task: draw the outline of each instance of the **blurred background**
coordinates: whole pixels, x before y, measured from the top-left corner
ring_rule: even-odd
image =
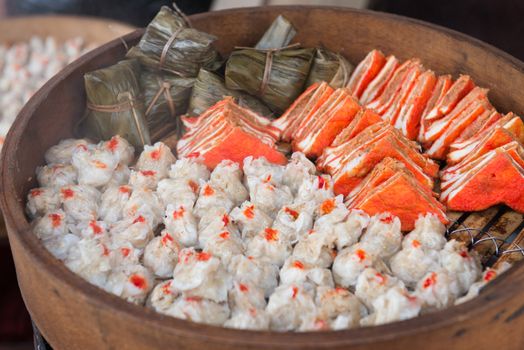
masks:
[[[228,8],[270,5],[310,5],[341,6],[374,10],[393,13],[419,19],[437,24],[463,32],[493,45],[511,54],[524,61],[524,47],[521,43],[524,32],[524,22],[520,19],[524,11],[524,0],[503,0],[499,1],[487,0],[440,0],[436,1],[416,0],[178,0],[177,5],[187,14],[191,14]],[[81,15],[117,20],[135,27],[144,27],[154,16],[162,5],[168,5],[173,1],[151,0],[0,0],[0,20],[15,16],[39,15],[44,14]],[[33,349],[33,332],[29,316],[26,311],[17,287],[15,272],[6,237],[0,236],[0,349]],[[3,61],[0,52],[0,67]],[[37,28],[33,34],[39,35]]]

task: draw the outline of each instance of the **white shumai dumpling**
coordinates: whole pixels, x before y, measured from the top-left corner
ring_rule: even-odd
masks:
[[[433,310],[445,308],[452,305],[457,297],[460,295],[460,289],[458,281],[455,275],[450,273],[444,269],[440,269],[440,270],[428,273],[418,282],[415,294],[420,298],[423,303],[423,309]]]
[[[303,153],[299,152],[294,152],[291,157],[288,163],[285,167],[282,179],[282,183],[290,188],[290,189],[295,196],[303,180],[316,173],[316,167]]]
[[[39,239],[45,240],[62,236],[68,233],[68,226],[66,220],[66,213],[59,209],[54,211],[46,213],[45,215],[37,219],[32,223],[33,227],[33,231]]]
[[[482,275],[481,279],[472,284],[469,289],[466,295],[463,296],[456,300],[455,303],[457,305],[468,301],[478,296],[481,289],[487,284],[509,269],[512,265],[506,262],[503,262],[497,266],[493,268],[487,268]]]
[[[48,187],[61,188],[65,186],[77,184],[77,172],[75,168],[71,165],[57,164],[47,165],[36,168],[36,174],[38,182],[41,187]]]
[[[123,211],[126,204],[131,196],[132,190],[131,186],[123,185],[121,186],[108,188],[102,193],[98,213],[99,217],[103,220],[109,223],[115,223],[123,219]]]
[[[393,274],[405,283],[409,287],[414,287],[419,280],[429,272],[439,270],[439,252],[431,249],[424,249],[415,239],[412,245],[404,247],[391,258],[389,263]]]
[[[265,311],[266,310],[259,310],[252,308],[253,309],[246,310],[234,311],[230,319],[229,319],[224,323],[224,327],[230,328],[250,330],[268,330],[270,321],[269,317]]]
[[[220,303],[214,301],[193,296],[184,296],[182,295],[175,300],[172,307],[169,308],[167,314],[174,317],[195,322],[218,326],[223,325],[229,317],[230,313],[230,310],[226,302]]]
[[[402,287],[403,283],[396,278],[385,273],[380,272],[374,268],[370,267],[365,269],[358,277],[355,289],[355,295],[371,310],[373,310],[373,303],[377,297],[385,293],[389,289],[397,285]]]
[[[62,202],[64,211],[70,219],[75,220],[78,222],[96,220],[98,216],[98,203],[100,196],[100,192],[96,189],[94,187],[82,185],[70,185],[60,189],[60,198]]]
[[[228,265],[233,256],[243,254],[245,249],[243,241],[238,233],[225,230],[221,232],[209,237],[205,241],[205,243],[202,247],[205,252],[208,252],[215,256],[220,258],[224,265],[224,267]]]
[[[367,315],[367,311],[365,307],[358,298],[346,289],[342,288],[336,288],[328,286],[319,286],[316,290],[316,296],[315,300],[320,318],[326,320],[330,323],[332,329],[352,328],[358,326],[361,318]]]
[[[78,236],[70,233],[61,236],[57,236],[46,240],[43,240],[42,243],[49,252],[59,260],[65,260],[69,254],[71,248],[77,244],[80,239]]]
[[[109,226],[106,222],[102,221],[90,220],[92,221],[85,221],[78,223],[74,228],[70,228],[73,232],[83,238],[102,239],[102,240],[108,238]]]
[[[82,148],[78,148],[73,152],[72,159],[72,164],[76,169],[78,176],[78,182],[80,185],[84,185],[96,187],[101,187],[107,184],[111,179],[114,171],[118,164],[118,158],[109,151],[96,148],[92,150]]]
[[[116,268],[109,275],[105,289],[109,292],[118,296],[130,302],[137,304],[143,304],[154,285],[154,275],[145,267],[136,263],[136,265],[124,265]]]
[[[194,205],[197,199],[199,185],[192,180],[166,178],[159,181],[156,190],[165,208],[170,204],[175,204],[183,206],[187,208],[193,208]]]
[[[276,186],[282,184],[282,181],[285,167],[268,162],[265,157],[252,158],[254,157],[250,156],[244,159],[243,164],[243,169],[245,177],[245,183],[249,191],[252,191],[254,185],[260,181],[264,181],[271,184]]]
[[[301,284],[308,283],[317,286],[329,286],[334,287],[334,283],[331,271],[329,269],[316,267],[303,262],[300,260],[293,257],[289,257],[284,264],[280,271],[280,284]]]
[[[333,182],[331,176],[327,175],[322,175],[314,176],[312,175],[304,179],[297,192],[295,200],[295,203],[311,203],[315,206],[320,205],[323,201],[334,197],[333,186]]]
[[[208,240],[224,232],[228,232],[235,235],[239,236],[240,234],[237,228],[232,221],[230,217],[227,213],[223,208],[211,208],[200,220],[198,224],[198,244],[201,249],[206,246]]]
[[[373,254],[385,260],[389,258],[400,250],[403,236],[401,230],[401,224],[399,218],[395,217],[388,213],[382,213],[372,217],[366,231],[362,236],[360,240],[361,244]]]
[[[334,246],[333,237],[328,233],[320,231],[310,230],[308,234],[296,244],[292,252],[292,256],[304,262],[316,267],[327,268],[333,263],[334,255]]]
[[[111,264],[110,255],[111,251],[108,246],[108,243],[100,240],[85,238],[81,239],[69,249],[69,253],[64,262],[69,269],[91,283],[101,288],[105,288],[108,276],[111,271]]]
[[[105,186],[104,188],[106,189],[108,188],[121,186],[126,185],[129,183],[130,174],[130,170],[128,166],[123,164],[118,164],[114,171],[113,170],[113,174],[111,178]]]
[[[314,206],[307,203],[300,204],[293,204],[282,207],[277,214],[272,228],[278,229],[281,234],[285,236],[287,240],[293,244],[299,241],[302,237],[307,236],[313,225],[313,216]]]
[[[51,147],[45,152],[45,159],[47,164],[70,164],[71,162],[73,152],[78,148],[82,148],[86,149],[95,147],[88,140],[84,139],[63,139],[58,144]]]
[[[42,187],[38,188],[35,188],[29,191],[27,198],[26,211],[31,218],[33,219],[44,214],[58,209],[61,206],[60,199],[56,190],[56,189],[49,187]]]
[[[169,310],[173,305],[175,301],[180,294],[172,289],[171,286],[173,281],[174,280],[170,279],[159,283],[154,287],[147,300],[146,305],[151,308],[160,313],[168,314]]]
[[[197,186],[195,192],[199,192],[198,191],[198,186],[201,180],[205,181],[209,180],[210,172],[201,160],[193,158],[179,158],[175,163],[171,165],[169,172],[169,177],[172,179],[191,181],[193,186]]]
[[[334,279],[336,283],[344,287],[355,286],[358,278],[362,271],[369,267],[372,267],[376,262],[377,258],[361,244],[358,243],[350,247],[345,248],[335,257],[332,268]]]
[[[150,170],[131,170],[129,177],[129,185],[133,188],[144,188],[155,191],[161,179],[159,175],[156,171]]]
[[[414,240],[418,241],[423,248],[428,249],[441,250],[446,243],[445,233],[447,228],[443,225],[438,217],[432,214],[427,214],[427,215],[419,217],[415,223],[415,229],[405,236],[403,242],[403,247],[410,246],[412,245]]]
[[[341,222],[330,225],[325,225],[328,227],[321,227],[321,225],[316,226],[317,230],[326,232],[331,229],[332,233],[335,238],[335,244],[338,251],[357,243],[362,234],[363,230],[368,226],[370,218],[363,210],[353,209],[349,211],[348,216]]]
[[[264,292],[265,297],[269,297],[278,284],[278,278],[279,270],[278,266],[274,265],[263,259],[260,259],[249,256],[247,257],[243,255],[236,255],[231,260],[228,269],[234,280],[239,282],[256,285],[261,288]]]
[[[180,244],[173,237],[170,233],[165,230],[160,235],[155,237],[145,246],[143,258],[143,264],[152,271],[156,278],[167,278],[172,277],[174,269],[178,260],[178,254],[181,248]]]
[[[293,196],[290,190],[287,186],[276,186],[270,182],[263,180],[256,180],[250,188],[250,192],[249,193],[251,202],[273,218],[275,217],[277,213],[283,206],[291,204],[293,201]]]
[[[231,219],[238,225],[241,230],[242,234],[242,238],[247,239],[251,238],[266,227],[270,227],[273,222],[272,218],[270,217],[262,210],[257,206],[246,200],[241,206],[233,209],[230,214]]]
[[[145,247],[149,241],[153,238],[154,234],[150,222],[146,217],[140,215],[135,218],[128,218],[119,222],[111,228],[110,234],[114,241],[119,242],[127,242],[133,245],[133,247],[141,249]]]
[[[217,302],[223,302],[227,301],[228,290],[232,282],[231,277],[227,272],[218,257],[214,257],[212,254],[205,252],[198,252],[191,248],[183,248],[179,254],[179,260],[175,268],[173,275],[173,288],[181,291],[186,295],[208,299]]]
[[[349,212],[344,203],[342,194],[337,196],[332,198],[326,199],[317,206],[316,211],[316,216],[315,227],[320,226],[326,226],[336,224],[344,221]]]
[[[230,307],[233,312],[240,311],[247,311],[253,308],[260,310],[265,309],[266,305],[266,301],[263,289],[251,283],[242,282],[234,281],[233,286],[229,291],[228,298]]]
[[[200,192],[198,198],[196,202],[193,210],[195,215],[200,218],[204,216],[208,212],[213,209],[222,208],[225,212],[229,213],[234,206],[233,201],[228,197],[226,193],[216,186],[210,183],[211,182],[201,183]]]
[[[231,199],[235,206],[237,206],[248,199],[249,194],[242,182],[242,176],[243,174],[238,163],[228,160],[222,160],[211,173],[209,182],[213,185],[212,186],[220,189]]]
[[[397,321],[409,319],[417,316],[420,312],[422,303],[421,300],[401,286],[395,286],[387,290],[387,292],[377,297],[373,303],[373,309],[376,311],[360,321],[362,326],[379,325]]]
[[[185,247],[196,245],[198,241],[197,228],[197,221],[192,212],[192,211],[183,205],[177,206],[170,204],[167,207],[164,219],[165,226],[168,232],[172,233],[173,237]]]
[[[99,148],[107,150],[111,152],[117,159],[120,164],[125,165],[130,165],[134,158],[134,149],[132,145],[125,139],[118,135],[114,135],[109,141],[101,142],[98,146]]]
[[[144,188],[134,189],[129,199],[124,207],[123,213],[124,218],[131,218],[135,219],[139,216],[143,216],[150,225],[153,230],[162,222],[164,215],[164,208],[156,193],[155,192]]]
[[[270,318],[270,326],[271,330],[284,331],[296,330],[300,328],[307,315],[316,315],[317,309],[314,300],[314,293],[306,289],[304,285],[291,284],[289,285],[281,285],[275,289],[274,293],[270,296],[266,310]]]
[[[466,293],[470,287],[481,275],[482,270],[479,258],[476,252],[468,252],[467,247],[461,242],[454,240],[449,240],[440,252],[440,265],[451,273],[456,275],[458,279],[460,290],[460,294]]]
[[[286,258],[290,256],[292,251],[291,244],[280,234],[278,230],[268,227],[248,241],[246,254],[253,257],[258,258],[266,259],[270,262],[280,267],[284,264]]]
[[[167,177],[171,166],[177,160],[171,151],[168,146],[167,146],[161,142],[158,142],[153,145],[145,145],[143,150],[136,164],[136,169],[144,171],[153,171],[157,174],[160,179]]]
[[[111,266],[114,268],[119,266],[128,265],[134,265],[139,264],[141,259],[143,255],[143,248],[135,248],[131,243],[123,241],[113,240],[110,246],[110,252]]]

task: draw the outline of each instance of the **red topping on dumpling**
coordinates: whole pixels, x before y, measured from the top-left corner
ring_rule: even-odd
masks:
[[[433,272],[429,277],[424,280],[423,284],[423,288],[428,288],[431,286],[435,285],[437,281],[437,276],[435,272]]]
[[[254,205],[251,205],[245,209],[243,213],[245,217],[249,219],[253,219],[255,215],[254,212]]]
[[[321,214],[324,215],[331,213],[335,208],[336,207],[334,199],[328,199],[323,202],[320,207]]]
[[[119,188],[119,192],[124,193],[129,193],[131,192],[131,188],[128,186],[127,186],[123,185],[125,186],[120,186]]]
[[[412,242],[412,246],[415,248],[417,248],[421,246],[421,245],[420,241],[416,240],[413,240]]]
[[[230,223],[230,219],[228,215],[229,214],[224,214],[222,218],[222,221],[224,225],[224,227],[228,226]]]
[[[177,220],[183,217],[185,213],[185,208],[183,206],[179,206],[181,207],[177,210],[173,211],[173,219],[176,220]]]
[[[495,270],[487,270],[484,276],[484,281],[488,282],[495,278],[497,274]]]
[[[294,221],[295,220],[298,218],[299,214],[298,212],[287,207],[285,207],[284,210],[286,213],[293,217]]]
[[[51,219],[51,223],[53,228],[56,228],[60,226],[62,222],[62,217],[60,214],[52,213],[54,214],[49,214],[49,218]]]
[[[168,282],[162,286],[162,292],[167,295],[171,294],[171,287],[172,281],[170,281]]]
[[[43,192],[43,190],[37,188],[30,190],[30,196],[32,197],[36,197],[42,194]]]
[[[219,237],[221,237],[223,239],[228,239],[230,237],[230,233],[227,231],[225,231],[221,233],[220,232]]]
[[[194,181],[193,180],[189,180],[188,183],[189,186],[194,193],[197,193],[199,189],[199,185]]]
[[[295,260],[292,264],[293,267],[296,268],[300,269],[304,269],[304,265],[301,261]]]
[[[160,149],[156,149],[150,152],[150,157],[155,160],[161,159],[160,158],[161,154],[161,150]]]
[[[107,148],[113,152],[115,151],[118,146],[118,138],[113,136],[107,144]]]
[[[126,257],[130,254],[131,250],[130,248],[124,247],[122,249],[121,247],[121,252],[124,257]]]
[[[64,199],[68,199],[74,197],[74,192],[73,190],[69,188],[66,188],[61,190],[61,193]]]
[[[355,252],[355,253],[359,259],[360,262],[364,261],[367,257],[367,256],[366,252],[362,249],[357,249]]]
[[[168,233],[166,233],[162,236],[161,241],[162,245],[165,246],[166,246],[169,241],[172,242],[173,242],[173,237]]]
[[[92,163],[96,168],[102,169],[106,169],[107,167],[107,166],[104,162],[96,160],[93,160]]]
[[[296,297],[298,293],[298,288],[295,286],[293,286],[292,289],[292,297],[293,299],[296,298]]]
[[[94,220],[89,223],[89,226],[92,230],[95,235],[97,234],[101,234],[103,231],[103,230]]]
[[[208,261],[212,256],[212,255],[206,252],[201,252],[197,254],[197,260],[200,261]]]
[[[239,290],[243,292],[248,292],[249,290],[248,286],[244,284],[240,283],[239,286]]]
[[[143,276],[136,274],[134,274],[130,276],[129,281],[136,287],[140,289],[146,289],[147,287],[147,282]]]
[[[139,172],[144,176],[154,176],[156,175],[156,171],[150,170],[144,170]]]
[[[214,190],[210,185],[206,184],[203,191],[203,195],[206,196],[210,196],[214,194],[215,192]]]
[[[132,223],[133,224],[138,223],[142,223],[146,222],[146,219],[141,215],[137,217]]]
[[[265,233],[265,239],[268,241],[277,241],[278,239],[278,231],[274,229],[270,228],[266,228],[264,231]]]

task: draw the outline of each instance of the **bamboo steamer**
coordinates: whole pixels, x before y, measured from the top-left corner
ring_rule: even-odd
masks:
[[[5,19],[0,20],[0,43],[5,44],[11,44],[28,41],[32,36],[37,35],[41,37],[52,36],[59,42],[76,37],[83,37],[88,44],[100,45],[130,32],[136,29],[131,26],[115,21],[84,17],[66,16],[24,16]],[[2,216],[0,219],[0,244],[7,238],[7,234]]]
[[[310,333],[285,333],[240,331],[197,324],[161,315],[148,309],[130,304],[91,285],[67,270],[65,266],[47,252],[32,233],[23,209],[27,191],[36,184],[34,174],[36,166],[44,163],[43,152],[61,139],[72,136],[74,125],[83,114],[85,102],[82,74],[114,63],[123,57],[126,49],[120,40],[114,40],[84,56],[66,68],[43,87],[23,109],[8,136],[2,156],[1,183],[1,205],[5,217],[21,290],[31,316],[50,344],[57,349],[231,349],[302,349],[306,348],[337,349],[486,349],[496,347],[503,349],[523,349],[524,342],[524,265],[519,263],[484,289],[479,298],[459,306],[413,319],[382,326],[334,332]],[[291,7],[266,7],[231,10],[197,15],[190,18],[195,27],[218,36],[218,49],[225,54],[235,46],[252,46],[278,13],[287,16],[299,30],[297,40],[306,46],[321,46],[340,52],[354,62],[358,62],[370,49],[377,48],[404,59],[414,56],[419,57],[426,66],[440,73],[469,73],[479,85],[489,87],[493,103],[502,111],[512,110],[518,113],[524,111],[524,95],[520,92],[524,82],[524,64],[492,47],[458,33],[435,26],[401,17],[371,12],[338,8]],[[136,43],[143,32],[137,31],[123,38],[130,45]]]

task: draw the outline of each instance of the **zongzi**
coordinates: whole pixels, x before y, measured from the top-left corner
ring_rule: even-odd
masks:
[[[123,60],[112,66],[85,74],[84,79],[87,98],[87,114],[82,126],[85,134],[91,138],[101,140],[109,139],[115,135],[119,135],[127,140],[139,149],[150,142],[150,136],[144,116],[144,105],[140,98],[140,85],[138,79],[140,67],[136,60]]]
[[[350,63],[342,56],[325,49],[317,49],[312,65],[311,70],[306,83],[306,87],[316,82],[327,81],[333,88],[340,88],[347,85],[352,72],[354,68],[352,64]]]

